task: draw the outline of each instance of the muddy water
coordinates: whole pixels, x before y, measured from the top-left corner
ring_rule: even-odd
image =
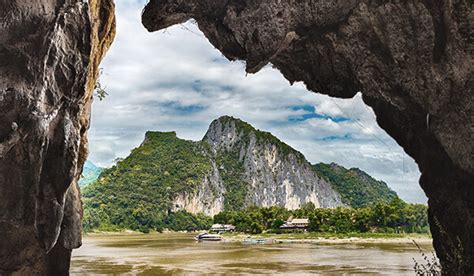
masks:
[[[305,275],[314,274],[334,275],[349,274],[413,275],[414,258],[421,260],[421,255],[417,249],[409,245],[384,244],[350,245],[280,244],[258,245],[246,245],[239,243],[220,243],[216,242],[196,243],[193,239],[194,234],[166,234],[132,235],[122,235],[90,236],[84,238],[83,246],[73,252],[71,271],[72,275],[122,275],[196,275],[205,274],[212,275],[263,274]]]

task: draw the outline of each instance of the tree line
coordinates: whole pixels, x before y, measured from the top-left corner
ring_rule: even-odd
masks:
[[[126,220],[111,221],[109,216],[99,208],[85,208],[83,223],[84,231],[90,231],[96,229],[107,231],[113,231],[123,229],[129,229],[147,233],[151,230],[160,231],[167,229],[175,231],[193,231],[209,229],[212,223],[231,224],[235,225],[238,232],[257,234],[264,232],[280,233],[285,231],[279,228],[290,218],[309,218],[309,225],[307,231],[329,233],[364,233],[368,232],[387,233],[429,233],[429,229],[427,213],[427,206],[420,204],[408,204],[397,197],[389,203],[378,203],[362,208],[351,208],[341,207],[332,209],[322,208],[316,208],[313,203],[304,204],[299,210],[288,210],[279,206],[267,207],[250,207],[241,211],[223,211],[212,218],[203,214],[191,214],[185,211],[167,212],[167,216],[147,208],[135,209],[126,216]]]
[[[283,208],[274,206],[267,208],[252,207],[242,211],[225,211],[219,214],[214,217],[214,222],[219,223],[235,224],[237,231],[241,232],[257,234],[264,231],[283,232],[280,228],[290,217],[295,218],[308,218],[309,222],[308,231],[313,232],[336,233],[348,233],[355,232],[362,233],[369,232],[392,233],[428,233],[429,229],[427,213],[427,206],[420,204],[408,204],[398,198],[396,198],[389,203],[378,203],[369,207],[359,208],[347,208],[341,207],[332,209],[324,208],[316,208],[313,203],[304,204],[300,209],[290,211]]]

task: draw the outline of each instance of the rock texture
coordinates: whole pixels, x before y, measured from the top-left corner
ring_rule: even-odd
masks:
[[[203,140],[211,145],[211,150],[216,159],[220,174],[224,178],[227,171],[232,169],[221,156],[229,156],[233,163],[232,165],[240,164],[242,181],[248,185],[245,205],[255,205],[260,207],[281,206],[291,210],[300,208],[304,203],[311,202],[317,207],[324,208],[333,208],[343,205],[340,196],[329,183],[319,177],[302,154],[285,144],[269,133],[259,131],[243,121],[226,116],[213,121]]]
[[[378,122],[417,162],[422,173],[420,183],[429,198],[430,218],[435,248],[446,273],[474,274],[474,195],[473,90],[474,84],[472,71],[474,18],[471,0],[380,1],[358,0],[331,1],[251,0],[231,1],[211,0],[152,0],[145,8],[142,19],[144,25],[151,32],[194,18],[210,42],[230,60],[240,59],[247,61],[247,72],[254,73],[270,62],[291,82],[303,81],[309,90],[347,99],[362,90],[364,102],[374,109]]]
[[[43,275],[59,275],[68,274],[70,254],[72,249],[81,245],[81,225],[82,209],[77,181],[87,154],[87,140],[86,133],[89,126],[90,110],[93,89],[97,79],[98,65],[113,38],[114,30],[114,8],[112,0],[92,0],[88,1],[68,0],[54,0],[32,1],[11,0],[0,2],[0,210],[0,274]]]
[[[183,209],[196,214],[202,212],[208,215],[215,215],[226,209],[239,209],[250,206],[268,207],[279,206],[292,210],[300,208],[304,203],[311,202],[317,207],[324,208],[331,208],[343,206],[340,195],[334,189],[331,184],[319,177],[303,155],[282,142],[269,133],[259,131],[241,120],[226,116],[213,121],[202,141],[210,145],[210,158],[213,168],[200,185],[197,193],[180,194],[172,204],[178,209]]]

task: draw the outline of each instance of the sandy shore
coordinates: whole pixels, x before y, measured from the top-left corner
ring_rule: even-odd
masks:
[[[413,245],[414,241],[421,246],[432,246],[432,238],[428,236],[423,236],[389,237],[343,237],[345,238],[337,237],[301,237],[289,235],[261,235],[234,234],[232,235],[224,235],[223,242],[232,243],[240,243],[247,239],[263,239],[270,243],[277,243],[322,244],[383,244]],[[200,233],[199,231],[194,233],[184,232],[179,232],[167,231],[160,234],[155,232],[148,234],[127,230],[120,232],[97,232],[84,234],[84,237],[89,238],[99,237],[136,236],[176,234],[190,234],[194,235]]]
[[[432,244],[432,239],[428,237],[417,237],[377,238],[362,238],[358,237],[342,238],[324,238],[320,237],[314,238],[309,238],[301,239],[303,238],[280,237],[276,236],[268,237],[250,236],[236,235],[238,236],[224,237],[224,242],[241,242],[247,239],[264,239],[269,242],[278,243],[290,243],[313,244],[400,244],[413,245],[415,240],[417,244],[426,246]]]

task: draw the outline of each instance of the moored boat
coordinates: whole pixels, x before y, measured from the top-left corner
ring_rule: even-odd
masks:
[[[223,236],[216,234],[203,233],[198,235],[194,238],[198,241],[221,241]]]
[[[241,242],[244,244],[270,244],[274,243],[273,239],[255,239],[247,238],[249,239],[245,239]]]

